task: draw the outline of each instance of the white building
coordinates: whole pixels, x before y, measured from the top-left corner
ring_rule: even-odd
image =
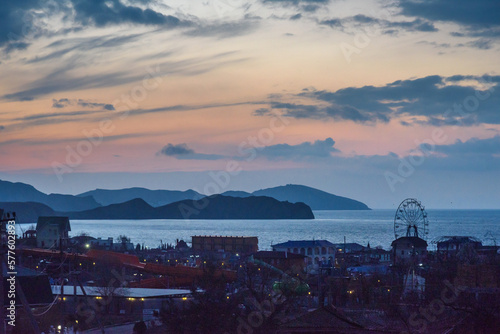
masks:
[[[304,255],[307,257],[307,265],[309,266],[318,267],[319,265],[332,267],[334,263],[336,249],[336,245],[326,240],[306,240],[290,241],[289,241],[271,246],[274,251],[279,251]]]
[[[36,231],[37,247],[42,248],[53,248],[66,247],[68,243],[68,233],[71,229],[69,219],[68,217],[60,217],[53,216],[49,217],[39,217],[37,222]]]

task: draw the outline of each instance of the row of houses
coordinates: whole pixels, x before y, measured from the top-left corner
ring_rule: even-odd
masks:
[[[369,244],[365,246],[355,243],[332,243],[327,240],[290,240],[286,242],[272,245],[272,249],[276,254],[276,261],[282,256],[287,259],[289,253],[297,259],[297,255],[302,256],[306,266],[313,270],[322,267],[339,266],[341,261],[361,265],[365,264],[396,263],[412,260],[421,262],[427,255],[428,242],[418,237],[411,236],[407,237],[400,237],[392,242],[390,251],[379,248],[370,248]],[[191,252],[196,253],[202,253],[213,252],[217,253],[248,254],[258,252],[258,237],[230,236],[204,236],[198,235],[192,237],[192,243]],[[39,217],[36,227],[36,231],[25,231],[25,237],[36,235],[36,246],[40,248],[48,248],[57,249],[71,246],[69,235],[71,228],[68,217]],[[450,237],[443,237],[437,241],[437,253],[448,256],[457,254],[465,249],[473,249],[480,252],[497,251],[494,246],[483,246],[480,240],[472,237],[462,236],[452,236]],[[84,242],[80,240],[73,240],[92,248],[120,251],[130,251],[134,249],[134,245],[128,240],[114,244],[113,238],[102,239],[82,236],[71,239],[86,238]]]

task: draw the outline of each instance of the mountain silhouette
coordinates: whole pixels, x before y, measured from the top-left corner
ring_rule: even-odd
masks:
[[[293,203],[302,202],[310,206],[312,210],[370,210],[370,208],[364,203],[348,198],[339,196],[313,188],[301,185],[287,184],[289,185],[264,189],[253,192],[252,195],[257,196],[269,196],[281,201],[288,201]]]
[[[123,203],[110,205],[80,212],[61,212],[58,214],[70,217],[70,219],[315,219],[310,207],[303,203],[292,203],[280,201],[273,198],[262,196],[253,196],[244,198],[232,197],[220,195],[214,195],[196,200],[184,200],[162,206],[155,208],[142,199],[134,199]]]

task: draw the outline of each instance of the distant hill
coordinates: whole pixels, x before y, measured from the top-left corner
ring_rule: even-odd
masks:
[[[116,204],[80,212],[64,212],[59,214],[68,216],[72,219],[314,219],[314,216],[310,208],[305,203],[296,203],[282,202],[270,197],[256,196],[241,198],[218,195],[214,195],[197,201],[189,200],[184,200],[162,206],[155,208],[151,206],[142,199],[135,199],[124,203]]]
[[[338,196],[313,188],[301,185],[295,185],[289,184],[287,185],[264,189],[253,192],[252,195],[257,196],[269,196],[281,201],[288,201],[293,203],[302,202],[310,206],[312,210],[371,210],[366,204],[349,198]]]
[[[224,196],[239,197],[248,197],[253,196],[252,194],[244,191],[226,191],[226,192],[219,194]]]
[[[297,218],[304,219],[312,217],[312,213],[306,212],[312,210],[370,210],[364,203],[344,197],[338,196],[310,187],[299,185],[289,185],[259,190],[252,193],[241,191],[228,191],[222,194],[209,197],[209,205],[205,208],[187,213],[179,211],[179,207],[189,207],[189,203],[207,197],[193,190],[181,191],[159,190],[151,190],[139,187],[116,190],[97,189],[77,195],[52,194],[48,195],[39,191],[30,185],[22,183],[14,183],[0,180],[0,202],[14,203],[21,202],[32,204],[19,208],[16,212],[27,211],[25,219],[31,221],[36,221],[35,213],[40,211],[45,215],[52,215],[54,211],[62,214],[71,212],[71,219],[141,219],[170,218],[181,219],[188,215],[192,219],[290,219]],[[35,206],[38,202],[48,207]],[[266,213],[262,208],[270,211]]]
[[[160,212],[164,215],[181,219],[185,218],[192,219],[315,219],[310,207],[303,203],[292,203],[280,201],[270,197],[260,196],[254,196],[242,198],[219,195],[212,195],[197,202],[203,206],[204,200],[206,200],[206,206],[200,209],[193,205],[193,201],[186,200],[178,202],[159,208]]]
[[[16,223],[29,223],[36,224],[39,216],[54,216],[55,214],[54,210],[44,204],[31,202],[0,202],[0,209],[2,209],[6,212],[16,212]]]
[[[58,215],[67,216],[71,219],[156,219],[158,215],[155,211],[155,208],[148,204],[142,199],[138,198],[122,203],[109,205],[89,210],[77,212],[59,212]]]
[[[126,202],[137,198],[141,198],[150,205],[154,207],[157,207],[186,199],[199,199],[205,196],[193,190],[182,191],[162,190],[150,190],[145,188],[136,187],[130,188],[115,190],[98,189],[90,191],[77,195],[79,197],[91,196],[100,204],[104,206]]]
[[[54,194],[48,195],[39,191],[30,185],[22,183],[16,183],[0,180],[0,202],[35,202],[44,204],[56,211],[81,211],[95,208],[101,206],[100,204],[95,201],[93,197],[88,196],[82,197],[77,197],[72,195]]]

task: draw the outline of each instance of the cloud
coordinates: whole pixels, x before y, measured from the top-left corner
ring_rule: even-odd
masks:
[[[301,161],[313,159],[322,159],[332,157],[332,153],[339,153],[340,151],[334,147],[335,142],[331,137],[324,140],[317,140],[313,142],[305,142],[295,145],[291,145],[286,143],[254,148],[257,157],[264,158],[273,161],[277,160],[280,161],[288,160],[293,161]],[[200,153],[196,152],[185,143],[177,144],[173,144],[169,143],[160,150],[157,154],[175,158],[181,160],[217,160],[222,159],[245,160],[244,156],[228,156],[213,154]]]
[[[343,31],[344,29],[344,25],[341,19],[337,18],[333,18],[333,19],[324,20],[319,22],[319,24],[328,26],[332,28],[338,28],[338,29]]]
[[[61,68],[51,73],[40,79],[36,80],[25,86],[26,89],[4,95],[2,98],[10,100],[17,100],[22,101],[31,100],[42,95],[53,94],[59,92],[65,92],[91,88],[99,88],[116,86],[140,80],[145,75],[134,75],[124,71],[120,72],[104,73],[77,77],[66,73],[72,69],[71,68]]]
[[[7,46],[5,50],[7,53],[16,49],[25,49],[29,44],[22,41],[24,38],[25,34],[29,33],[32,27],[27,19],[30,18],[26,16],[26,12],[32,9],[36,9],[40,7],[40,1],[36,0],[26,0],[22,1],[0,1],[0,47]]]
[[[222,39],[236,37],[245,35],[255,30],[260,24],[260,20],[247,19],[237,22],[224,22],[222,23],[218,22],[209,24],[199,24],[193,28],[185,31],[184,34],[189,36],[196,37],[214,37]]]
[[[66,98],[62,98],[58,100],[57,99],[53,99],[53,103],[52,107],[55,108],[63,108],[71,104],[70,100]]]
[[[68,106],[75,105],[82,106],[80,107],[95,109],[93,108],[98,108],[104,110],[112,111],[116,109],[114,107],[112,104],[100,103],[90,102],[86,100],[81,99],[75,100],[77,99],[72,99],[62,98],[58,100],[57,99],[53,99],[53,103],[52,107],[55,108],[64,108]]]
[[[481,139],[476,138],[472,138],[464,142],[458,139],[455,143],[447,145],[436,145],[433,151],[445,154],[448,156],[467,155],[489,155],[491,156],[500,154],[500,136],[497,135],[491,138]]]
[[[491,49],[492,47],[492,41],[484,38],[482,38],[469,42],[468,42],[464,45],[471,47],[484,50]]]
[[[71,0],[75,13],[75,20],[84,25],[93,25],[100,27],[125,23],[129,23],[147,25],[160,25],[170,27],[175,27],[181,24],[180,20],[174,16],[166,15],[151,9],[143,9],[139,7],[125,5],[119,0]],[[148,3],[151,1],[145,1],[142,3]]]
[[[44,36],[52,36],[56,34],[65,34],[72,31],[79,31],[88,26],[102,27],[111,25],[126,24],[157,26],[168,28],[187,26],[190,22],[180,20],[176,17],[169,15],[165,15],[149,8],[143,8],[126,4],[121,0],[66,0],[56,1],[34,0],[22,0],[18,1],[0,1],[0,47],[4,47],[4,52],[8,53],[12,51],[26,49],[30,44],[32,40]],[[50,30],[50,26],[46,24],[47,19],[51,19],[63,12],[65,23],[72,23],[74,27],[67,29]],[[145,7],[155,1],[141,1],[141,5]]]
[[[1,98],[11,100],[26,101],[30,101],[40,96],[62,92],[118,86],[133,82],[138,82],[142,83],[148,73],[144,71],[135,73],[126,69],[109,73],[100,72],[96,74],[77,75],[71,74],[72,70],[78,66],[78,62],[69,61],[43,77],[23,86],[23,89],[15,92],[3,95]],[[157,65],[157,76],[173,75],[190,76],[205,73],[224,65],[248,60],[244,58],[228,58],[235,52],[226,52],[217,54],[194,58],[175,61],[163,61]]]
[[[211,154],[197,153],[192,149],[188,147],[186,143],[177,144],[173,144],[169,143],[160,150],[156,155],[163,155],[175,158],[181,160],[217,160],[227,158],[224,156],[215,154]]]
[[[267,146],[260,149],[261,150],[259,154],[270,160],[301,160],[313,158],[324,158],[331,157],[331,154],[340,152],[338,149],[334,148],[335,141],[331,138],[327,138],[324,140],[317,140],[313,142],[304,142],[296,145],[282,144]]]
[[[380,19],[360,14],[358,15],[342,18],[333,18],[319,21],[320,25],[328,26],[334,29],[348,33],[358,33],[361,26],[378,26],[382,34],[393,35],[397,35],[400,31],[417,32],[434,32],[439,31],[432,22],[418,18],[411,21],[391,21],[384,19]]]
[[[44,48],[51,50],[56,49],[44,55],[38,55],[35,57],[26,61],[27,64],[36,63],[53,60],[60,61],[61,57],[68,55],[81,55],[83,51],[90,51],[95,52],[99,49],[111,48],[115,49],[125,44],[133,42],[145,36],[148,33],[134,34],[122,36],[112,36],[112,35],[84,38],[73,38],[61,39],[53,42]],[[57,49],[57,47],[65,47],[61,49]]]
[[[0,126],[0,131],[5,129],[5,126],[1,125]]]
[[[70,143],[76,143],[89,140],[89,138],[85,136],[80,137],[69,137],[52,139],[30,138],[11,140],[0,142],[1,147],[2,146],[21,143],[23,145],[35,146],[46,145],[60,145],[64,146]],[[155,136],[164,135],[164,132],[145,132],[143,133],[130,133],[114,135],[108,135],[104,136],[100,139],[104,142],[109,142],[132,138],[154,137]]]
[[[497,15],[500,11],[500,2],[493,0],[476,0],[472,6],[469,0],[428,0],[424,1],[406,0],[398,1],[403,15],[412,16],[419,16],[434,21],[445,21],[472,26],[499,26],[500,22]]]
[[[321,4],[325,4],[330,2],[330,0],[261,0],[262,2],[270,4],[274,3],[278,4],[289,5],[308,4],[317,4],[315,5]]]
[[[188,155],[196,153],[192,149],[188,148],[187,144],[184,144],[186,143],[174,145],[170,143],[169,144],[163,147],[160,152],[165,155],[168,156]]]
[[[261,108],[256,110],[252,113],[257,116],[262,116],[267,115],[271,113],[271,110],[267,108]]]
[[[500,124],[500,115],[497,110],[500,103],[500,76],[459,76],[443,77],[434,75],[421,78],[400,80],[381,86],[348,87],[334,91],[307,89],[295,96],[310,102],[310,104],[285,103],[270,101],[268,108],[262,108],[254,112],[254,115],[261,116],[278,110],[285,116],[299,119],[304,118],[324,120],[347,120],[360,123],[387,122],[394,118],[422,116],[409,121],[404,124],[455,125],[465,126],[484,123],[493,124]]]
[[[115,110],[114,106],[111,104],[90,102],[80,99],[77,101],[77,105],[84,107],[92,108],[99,108],[105,110],[111,111]]]
[[[15,121],[20,121],[24,122],[29,121],[36,121],[52,119],[46,123],[47,122],[38,122],[35,124],[40,125],[50,123],[50,124],[59,123],[60,117],[69,116],[81,116],[104,112],[101,108],[100,110],[90,111],[84,110],[65,112],[43,113],[31,115],[13,119]]]
[[[498,17],[500,10],[500,3],[495,0],[477,0],[472,4],[467,0],[428,0],[424,1],[408,0],[400,0],[399,6],[403,15],[414,17],[419,17],[434,22],[438,21],[456,23],[463,29],[465,35],[473,37],[477,37],[481,36],[491,38],[496,38],[500,37],[500,21]]]

